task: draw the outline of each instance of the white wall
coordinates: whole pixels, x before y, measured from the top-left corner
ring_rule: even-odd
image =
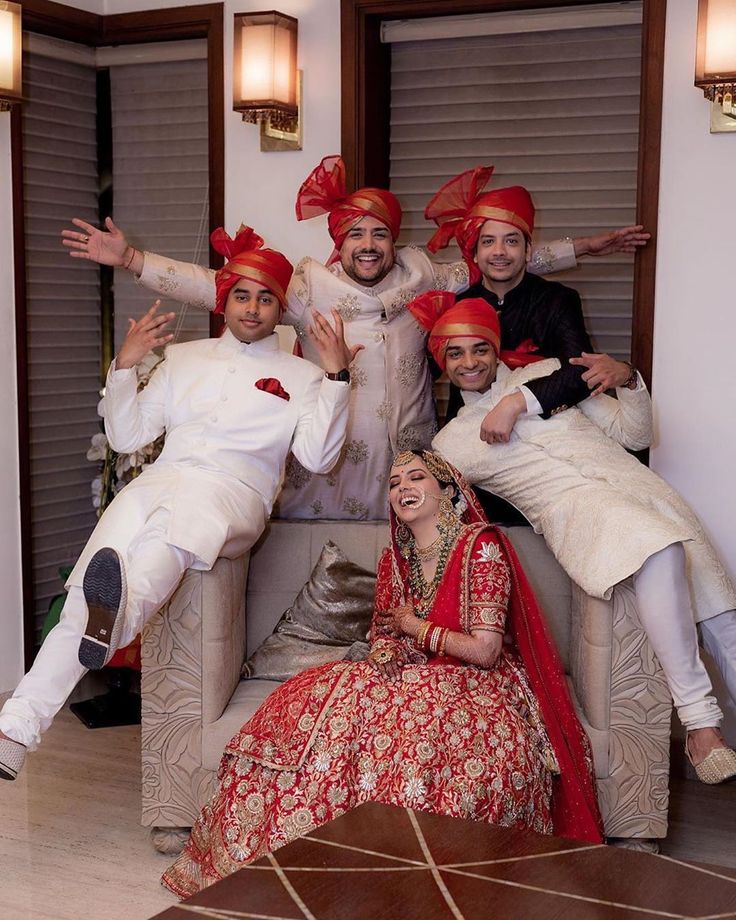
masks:
[[[732,574],[736,577],[736,414],[733,407],[736,399],[736,286],[732,277],[736,256],[734,245],[736,134],[709,135],[709,105],[693,85],[697,0],[669,0],[667,17],[658,253],[655,310],[653,386],[659,438],[652,453],[652,467],[673,485],[698,513]]]
[[[10,113],[0,113],[0,188],[0,331],[0,391],[3,395],[0,405],[0,436],[2,448],[2,474],[0,478],[0,588],[2,595],[0,606],[0,691],[12,687],[22,674],[23,647],[22,594],[20,550],[19,484],[15,328],[15,313],[12,222],[12,192],[10,180],[11,159],[10,154]]]
[[[340,51],[339,0],[281,0],[276,6],[283,12],[299,19],[299,67],[304,71],[303,104],[304,133],[303,150],[266,153],[260,151],[259,129],[242,121],[240,115],[232,111],[232,80],[233,14],[266,8],[261,0],[226,0],[224,7],[225,33],[225,228],[232,233],[242,221],[253,226],[266,240],[267,244],[279,249],[294,261],[308,254],[325,261],[332,249],[326,230],[326,219],[322,217],[298,224],[294,215],[294,202],[299,185],[323,156],[340,152]],[[107,14],[194,4],[198,0],[104,0]]]

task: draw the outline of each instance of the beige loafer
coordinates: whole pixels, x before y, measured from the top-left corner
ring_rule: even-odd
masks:
[[[0,738],[0,779],[11,780],[15,780],[24,763],[26,754],[26,747],[23,745],[8,738]]]
[[[698,778],[701,782],[711,785],[723,783],[736,777],[736,751],[727,747],[716,747],[698,764],[693,763],[688,744],[686,740],[685,751],[688,759],[694,768]]]

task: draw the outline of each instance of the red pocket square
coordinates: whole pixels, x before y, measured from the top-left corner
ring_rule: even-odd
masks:
[[[262,378],[255,383],[256,388],[289,401],[290,397],[289,393],[284,389],[278,379],[274,378]]]

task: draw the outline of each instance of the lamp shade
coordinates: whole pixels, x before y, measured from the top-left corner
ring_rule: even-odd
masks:
[[[21,19],[21,8],[19,4],[0,0],[0,108],[6,108],[13,102],[20,100],[21,96],[21,56],[22,42]]]
[[[235,15],[235,38],[233,68],[233,108],[241,113],[266,114],[277,113],[295,117],[297,113],[297,37],[298,23],[296,19],[274,11]]]
[[[695,78],[695,85],[700,86],[709,86],[715,84],[736,82],[736,2],[732,0],[699,0]]]

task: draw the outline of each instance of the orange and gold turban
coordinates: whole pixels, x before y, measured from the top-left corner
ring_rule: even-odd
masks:
[[[231,238],[222,227],[212,232],[210,239],[214,249],[228,259],[225,265],[217,271],[215,276],[216,290],[216,300],[215,313],[224,313],[226,301],[231,290],[239,278],[244,278],[261,284],[276,296],[283,310],[286,304],[286,291],[293,272],[293,266],[282,254],[274,250],[263,248],[263,239],[249,227],[241,225],[235,238]]]
[[[454,294],[448,292],[430,291],[411,301],[408,308],[421,327],[429,331],[428,348],[438,366],[444,371],[446,365],[445,354],[449,341],[454,338],[465,337],[479,338],[488,341],[498,356],[500,349],[500,323],[496,311],[483,298],[469,298],[456,302]]]
[[[347,194],[344,162],[338,154],[324,158],[303,183],[298,192],[295,207],[297,220],[309,219],[324,213],[328,213],[328,228],[336,250],[340,249],[349,230],[363,217],[369,216],[378,220],[388,228],[394,240],[398,237],[403,211],[396,196],[386,190],[368,187],[359,189],[351,194]]]
[[[428,249],[433,253],[445,247],[455,238],[470,272],[471,284],[479,280],[480,273],[474,261],[475,252],[480,231],[486,220],[493,220],[508,224],[520,230],[527,240],[531,239],[534,227],[535,209],[529,192],[520,185],[483,192],[493,172],[493,166],[485,166],[466,171],[448,182],[434,195],[425,209],[425,218],[438,224],[438,229],[428,243]]]

